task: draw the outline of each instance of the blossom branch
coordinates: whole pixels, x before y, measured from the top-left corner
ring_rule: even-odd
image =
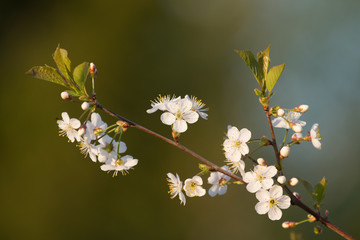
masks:
[[[229,172],[225,170],[213,163],[179,143],[169,139],[155,132],[125,118],[119,115],[104,107],[95,99],[91,99],[95,106],[110,115],[129,124],[130,126],[138,129],[142,131],[160,139],[182,150],[187,153],[196,158],[208,166],[211,171],[215,171],[220,172],[242,183],[242,184],[246,184],[241,177],[240,177]]]

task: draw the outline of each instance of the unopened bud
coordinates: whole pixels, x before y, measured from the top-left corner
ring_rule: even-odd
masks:
[[[303,105],[299,105],[299,106],[294,108],[294,111],[304,113],[309,109],[309,106],[307,105],[301,104]]]
[[[94,63],[90,63],[90,68],[89,69],[90,73],[93,78],[96,78],[97,73],[97,69]]]
[[[296,178],[294,177],[289,180],[289,184],[290,186],[294,186],[298,184],[299,180]]]
[[[328,217],[329,213],[329,212],[326,208],[325,213],[325,217]]]
[[[284,110],[280,108],[280,109],[277,110],[277,114],[279,117],[283,117],[285,113],[285,111]]]
[[[128,122],[122,121],[120,120],[116,122],[116,124],[122,127],[122,131],[125,132],[130,125]]]
[[[86,125],[85,124],[83,125],[79,128],[78,133],[81,137],[82,136],[85,134],[86,130]]]
[[[81,106],[81,107],[84,111],[88,109],[90,105],[88,102],[83,102]]]
[[[258,158],[257,161],[258,164],[262,166],[267,166],[268,165],[266,161],[262,158]]]
[[[293,192],[293,194],[296,198],[300,200],[301,198],[300,194],[297,192]]]
[[[281,148],[280,152],[280,156],[283,160],[283,158],[287,158],[289,155],[290,151],[290,147],[289,146],[285,146]]]
[[[302,132],[302,126],[299,124],[290,123],[290,125],[294,132],[298,133]]]
[[[294,133],[291,138],[291,141],[296,142],[302,139],[303,139],[303,137],[302,133]]]
[[[313,216],[314,215],[309,214],[308,213],[308,217],[310,222],[314,222],[318,220]]]
[[[68,100],[68,101],[72,100],[72,95],[65,91],[64,91],[62,92],[61,93],[61,98],[64,100]]]
[[[322,233],[322,227],[317,225],[318,226],[314,227],[314,233],[317,235]]]
[[[286,229],[295,227],[296,226],[296,222],[295,222],[286,221],[282,223],[282,227]]]
[[[277,180],[280,184],[284,184],[286,181],[286,177],[284,176],[279,176],[277,179]]]
[[[172,136],[175,142],[178,143],[179,137],[180,135],[181,134],[173,130],[172,132]]]

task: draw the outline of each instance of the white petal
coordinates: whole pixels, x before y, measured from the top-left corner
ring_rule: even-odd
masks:
[[[176,118],[172,113],[166,112],[162,114],[161,117],[160,116],[162,122],[167,125],[171,125],[175,122]]]
[[[277,174],[277,170],[275,166],[271,166],[267,167],[267,168],[265,172],[263,175],[265,177],[273,177]]]
[[[269,191],[271,198],[278,198],[282,196],[283,195],[283,191],[282,187],[278,186],[279,185],[274,185]]]
[[[115,169],[114,166],[107,164],[103,164],[105,165],[101,165],[100,168],[104,171],[110,171]]]
[[[256,178],[255,173],[251,172],[246,172],[244,176],[243,177],[243,181],[247,183],[251,182],[256,181]]]
[[[274,221],[275,220],[279,220],[282,216],[282,211],[276,206],[272,206],[274,207],[271,207],[268,213],[269,218]]]
[[[127,149],[127,147],[125,143],[121,141],[120,140],[120,144],[119,153],[124,153]],[[117,151],[117,147],[118,147],[116,144],[116,153]]]
[[[281,197],[277,199],[277,203],[278,207],[282,209],[286,209],[290,207],[291,205],[291,200],[289,196],[284,195],[282,196]]]
[[[198,113],[200,116],[201,117],[206,120],[207,120],[208,114],[200,111],[198,111]]]
[[[173,125],[173,128],[176,132],[181,133],[185,132],[187,129],[188,128],[187,125],[186,121],[181,119],[177,119],[177,121],[176,119]]]
[[[202,185],[203,183],[202,178],[199,176],[195,176],[191,179],[199,185]]]
[[[246,143],[242,143],[240,146],[240,153],[243,155],[245,155],[249,153],[249,148]]]
[[[67,112],[64,112],[61,114],[63,119],[65,123],[69,123],[70,118]]]
[[[217,184],[213,185],[208,191],[208,194],[212,197],[216,196],[218,194],[219,188],[220,186]]]
[[[200,197],[205,195],[206,194],[206,190],[203,188],[199,186],[195,188],[195,192],[196,196],[199,196]]]
[[[258,214],[263,215],[261,214],[266,214],[269,210],[270,206],[268,202],[259,202],[255,205],[255,209]]]
[[[186,201],[185,195],[181,192],[179,192],[180,205],[181,204],[183,204],[185,207]]]
[[[261,183],[263,189],[267,189],[271,188],[274,183],[273,179],[271,178],[265,178]]]
[[[159,109],[155,107],[152,108],[145,111],[149,114],[150,114],[155,112]]]
[[[169,112],[172,113],[176,113],[179,109],[179,103],[178,105],[177,101],[171,101],[167,103],[166,106]]]
[[[244,128],[240,130],[239,135],[239,140],[242,142],[248,142],[251,138],[251,133],[248,129]]]
[[[171,173],[167,173],[168,178],[174,183],[176,182],[176,177]]]
[[[208,183],[211,184],[213,184],[218,183],[219,179],[219,174],[216,172],[212,172],[209,177],[208,179]]]
[[[81,122],[77,119],[75,118],[71,118],[69,123],[72,128],[76,129],[80,127],[81,126]]]
[[[278,117],[272,120],[272,122],[273,126],[277,128],[284,128],[289,129],[290,127],[287,121],[281,117]]]
[[[254,193],[261,189],[261,185],[262,186],[260,182],[258,181],[254,181],[252,182],[251,182],[246,185],[246,189],[251,193]]]
[[[192,108],[192,102],[189,100],[185,98],[186,99],[183,99],[179,102],[180,106],[179,108],[182,113],[184,113],[191,110]]]
[[[218,193],[220,195],[224,195],[226,193],[227,189],[228,186],[226,185],[222,186],[220,186]]]
[[[321,142],[317,139],[312,139],[312,143],[315,148],[321,150]]]
[[[260,190],[257,192],[256,193],[256,197],[260,202],[269,201],[270,199],[270,193],[266,190],[262,190],[264,189]]]
[[[187,122],[191,124],[196,122],[197,120],[198,122],[199,114],[196,112],[192,111],[188,111],[183,115],[183,119]]]
[[[239,130],[235,127],[231,127],[228,131],[227,135],[230,140],[238,140],[240,135],[240,134]]]

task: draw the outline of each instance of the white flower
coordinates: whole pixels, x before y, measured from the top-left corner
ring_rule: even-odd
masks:
[[[187,95],[186,94],[185,98],[192,102],[192,110],[198,113],[202,118],[207,120],[207,119],[208,114],[203,112],[205,111],[208,111],[208,108],[204,108],[205,106],[205,105],[201,100],[194,96],[191,96],[191,98]]]
[[[300,119],[301,113],[297,112],[290,111],[283,117],[278,117],[272,120],[272,123],[274,127],[279,128],[283,128],[287,129],[291,128],[290,123],[292,123],[292,125],[299,125],[302,127],[306,125],[306,122],[298,120]]]
[[[159,95],[156,100],[152,101],[151,102],[151,106],[152,108],[147,110],[146,112],[150,114],[156,112],[157,110],[166,111],[167,109],[166,105],[171,101],[176,101],[180,100],[180,97],[176,98],[174,97],[176,96],[170,97],[172,96],[168,95],[163,96]]]
[[[91,139],[91,140],[95,140],[104,132],[107,127],[107,125],[106,123],[102,121],[100,114],[96,113],[92,113],[91,116],[91,121],[88,121],[86,124],[86,130],[87,128],[86,134],[88,134]]]
[[[240,160],[233,161],[229,159],[226,159],[227,165],[229,165],[232,172],[235,174],[239,171],[242,176],[245,174],[244,168],[245,170],[245,163],[244,161],[240,159]]]
[[[198,176],[194,176],[193,178],[189,178],[185,180],[185,183],[183,188],[185,192],[188,197],[192,197],[196,196],[200,197],[205,195],[206,194],[206,190],[201,186],[203,183],[202,178]]]
[[[104,171],[114,171],[113,177],[117,175],[119,171],[123,174],[127,173],[129,169],[130,169],[136,165],[137,165],[138,161],[138,159],[133,159],[133,157],[129,155],[125,155],[127,156],[124,156],[119,159],[113,159],[105,164],[102,165],[101,168]]]
[[[254,193],[261,189],[267,189],[271,188],[274,182],[272,178],[273,177],[277,174],[277,169],[273,166],[264,166],[258,165],[254,167],[254,171],[246,172],[243,178],[244,182],[248,183],[246,186],[246,188],[249,192]]]
[[[320,150],[321,148],[321,141],[320,143],[321,138],[319,130],[319,123],[318,125],[317,123],[313,125],[310,131],[310,135],[312,143],[315,148]]]
[[[78,133],[77,129],[81,126],[81,122],[77,119],[73,118],[70,119],[70,118],[67,112],[63,112],[62,115],[63,120],[58,120],[57,123],[60,129],[60,136],[67,136],[71,142],[75,142],[75,138],[78,142],[82,139],[81,138]]]
[[[182,188],[183,184],[180,180],[180,179],[177,173],[176,176],[176,178],[172,173],[168,173],[167,176],[168,176],[167,180],[169,185],[170,190],[169,191],[170,194],[172,199],[179,195],[180,203],[181,204],[185,205],[186,204],[186,200],[185,196],[182,192]]]
[[[283,195],[283,190],[280,186],[276,185],[272,186],[269,191],[263,189],[259,191],[256,194],[256,198],[260,201],[256,204],[255,209],[259,215],[268,213],[268,217],[272,220],[279,220],[282,216],[282,211],[279,209],[286,209],[290,207],[291,203],[290,204],[291,200],[289,196]]]
[[[81,153],[85,155],[86,158],[88,154],[89,156],[93,162],[95,162],[97,161],[97,157],[99,150],[98,146],[95,146],[95,145],[91,143],[91,138],[87,135],[85,135],[82,139],[79,145]]]
[[[226,158],[232,161],[238,161],[240,160],[242,155],[245,155],[249,153],[249,149],[246,143],[247,142],[249,141],[251,137],[251,133],[248,129],[244,128],[239,131],[236,127],[233,127],[229,125],[228,128],[227,136],[228,138],[224,141],[223,145],[225,153]]]
[[[107,135],[98,140],[100,144],[99,146],[98,144],[99,152],[98,158],[99,162],[102,162],[115,160],[118,158],[117,155],[125,152],[127,148],[125,143],[121,141],[120,142],[120,147],[117,142]]]
[[[218,193],[218,195],[222,195],[226,193],[227,189],[227,182],[229,181],[230,177],[222,173],[218,172],[212,172],[210,175],[209,179],[208,177],[208,183],[213,185],[212,186],[208,191],[208,194],[212,197],[216,196]],[[229,170],[227,166],[223,166],[222,169],[223,169],[228,172],[229,172]]]
[[[190,100],[186,99],[182,99],[175,101],[171,101],[166,104],[168,112],[163,113],[161,116],[161,120],[164,124],[168,125],[172,125],[174,130],[179,133],[185,132],[187,129],[187,123],[191,123],[190,124],[194,123],[198,120],[199,116],[200,115],[196,112],[192,111],[192,104]]]

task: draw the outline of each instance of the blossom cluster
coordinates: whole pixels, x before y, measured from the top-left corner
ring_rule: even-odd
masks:
[[[91,120],[81,124],[80,120],[74,118],[70,118],[67,112],[62,112],[62,120],[58,120],[57,123],[60,129],[60,136],[67,136],[71,142],[77,141],[81,152],[86,158],[88,155],[93,162],[105,163],[100,167],[104,171],[114,171],[113,177],[115,176],[120,172],[124,174],[138,163],[138,160],[129,155],[121,156],[127,149],[126,144],[120,140],[122,133],[122,129],[118,130],[119,126],[115,124],[109,127],[106,123],[102,121],[100,114],[93,112],[91,115]],[[107,134],[113,131],[117,132],[112,138]],[[114,139],[119,136],[118,140]]]
[[[203,102],[195,97],[194,96],[190,97],[187,94],[184,98],[167,95],[162,96],[160,94],[159,97],[151,103],[151,108],[146,111],[150,114],[159,110],[164,112],[160,118],[162,122],[167,125],[171,125],[173,130],[177,133],[181,133],[185,132],[188,128],[187,124],[192,124],[198,121],[199,116],[203,118],[203,119],[207,119],[208,114],[204,112],[208,110]]]

